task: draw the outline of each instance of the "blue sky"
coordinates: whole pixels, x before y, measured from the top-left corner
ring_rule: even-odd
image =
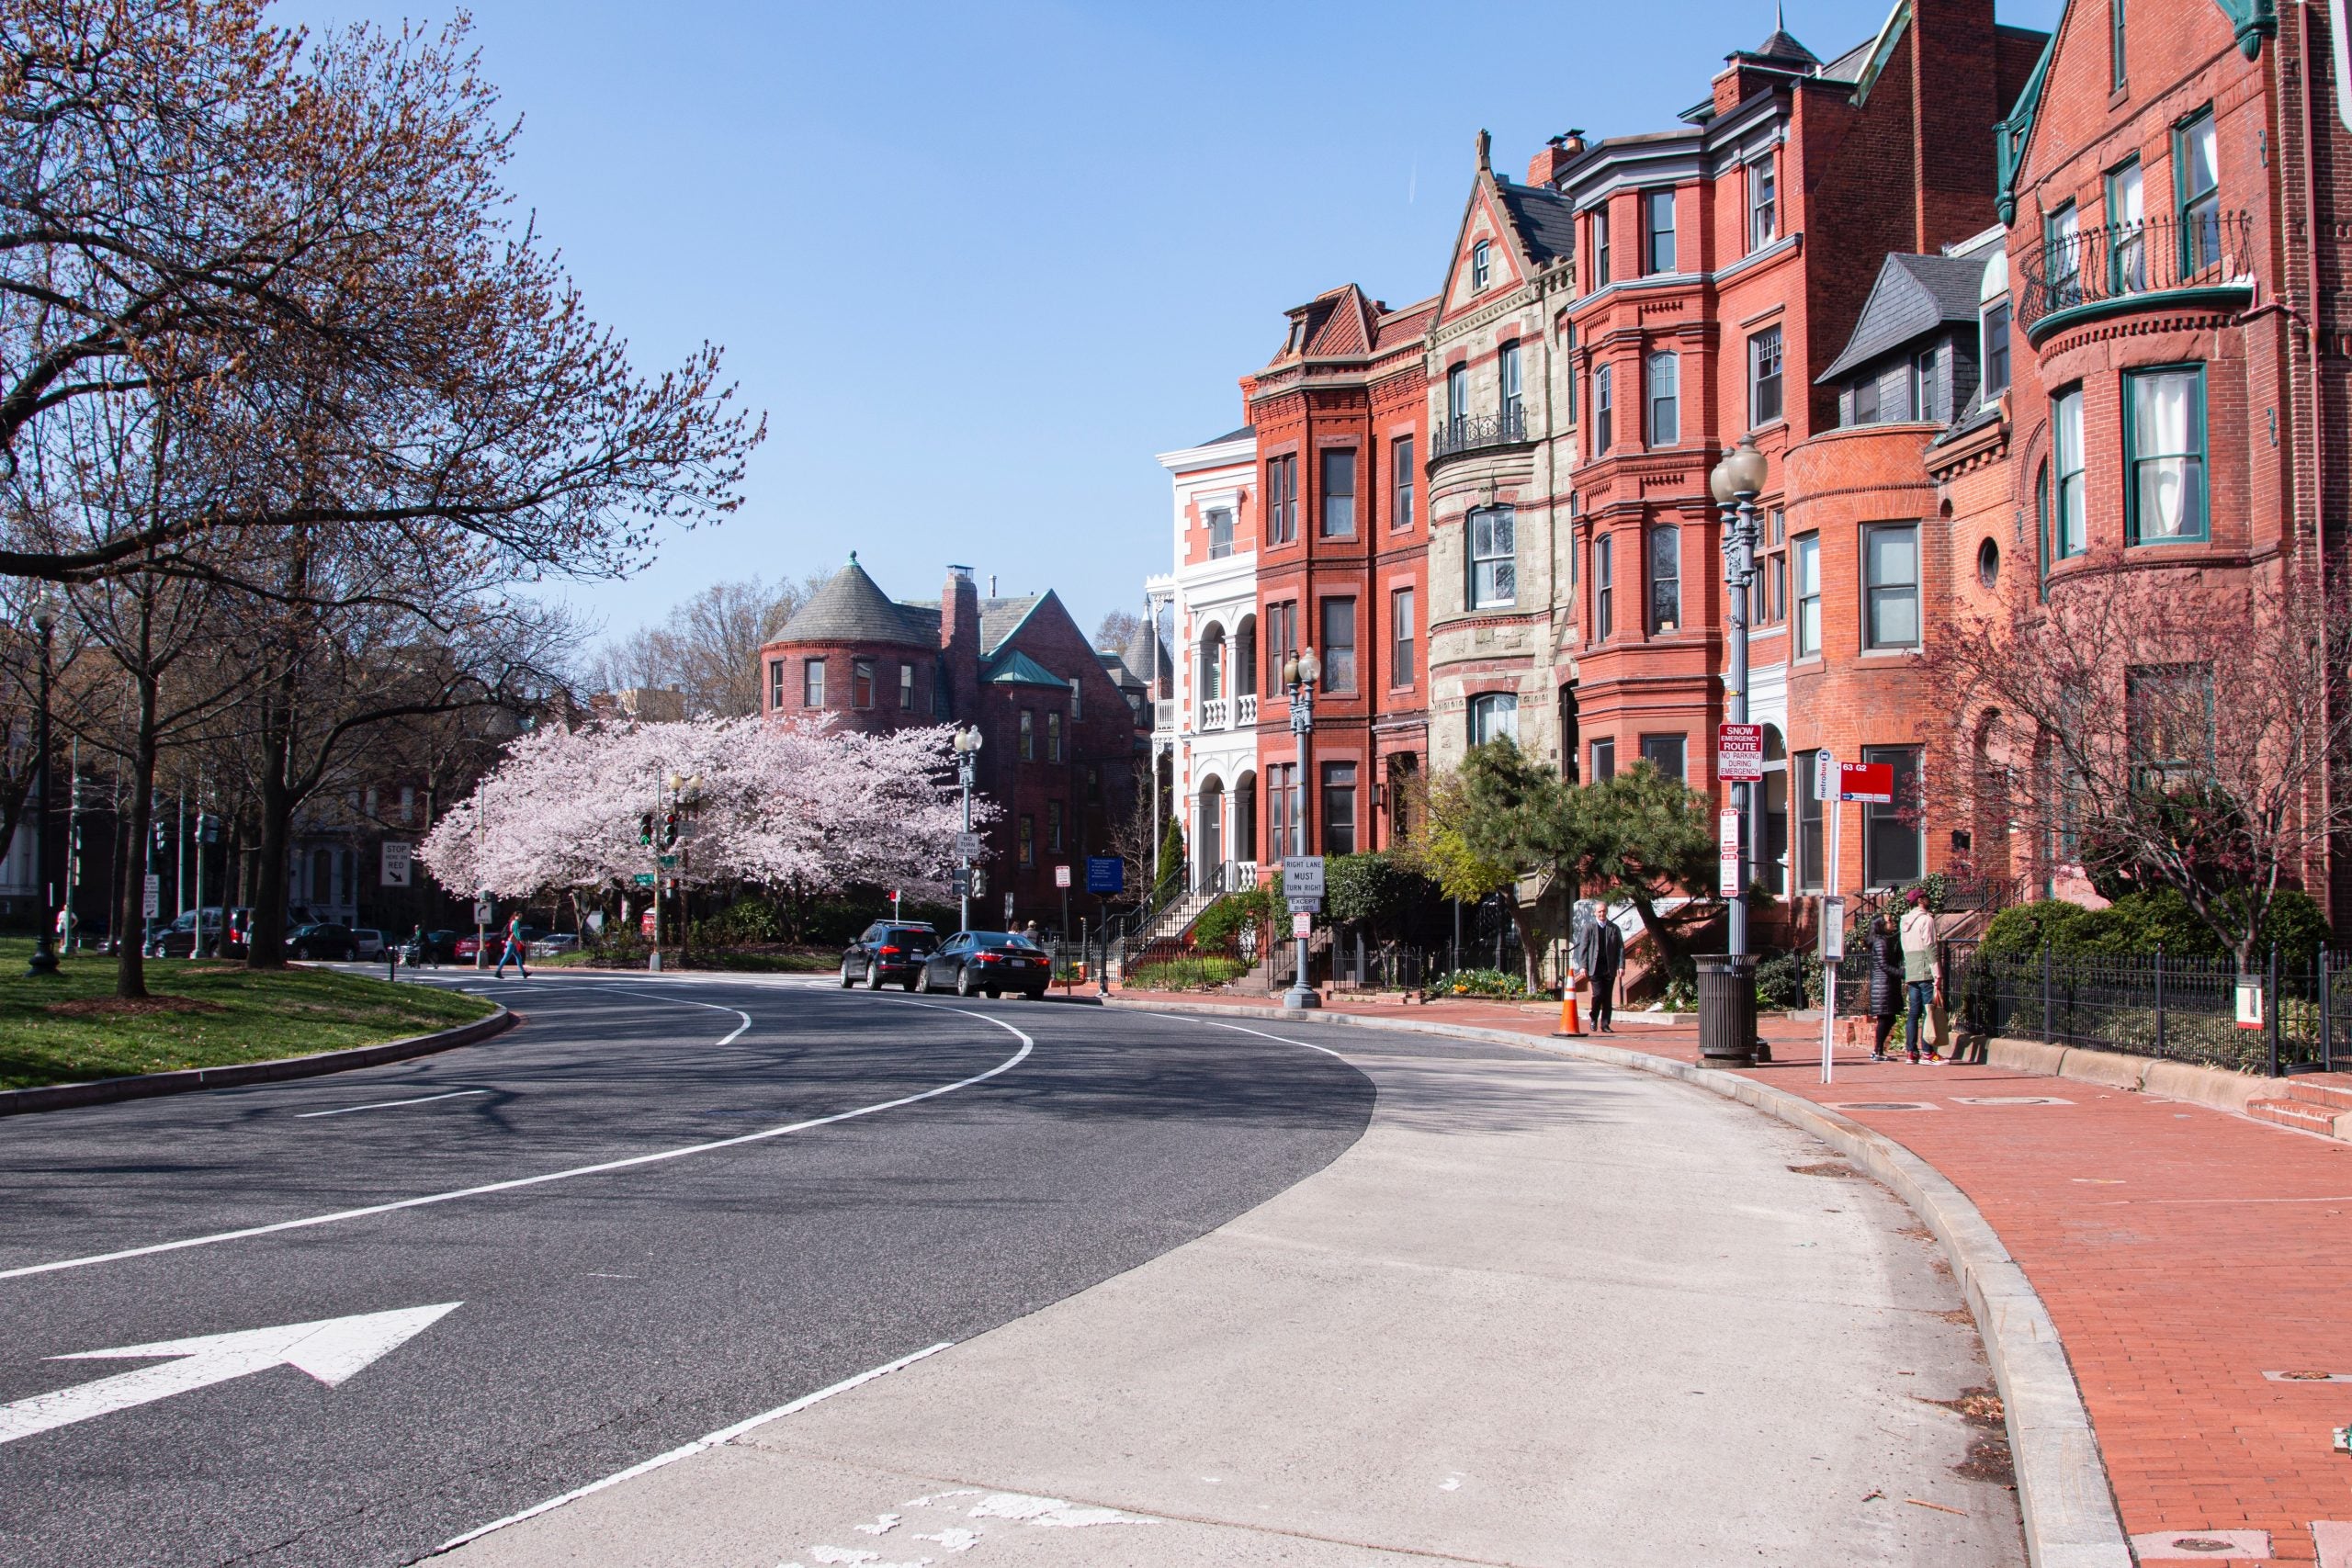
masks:
[[[1433,293],[1469,184],[1476,131],[1494,132],[1497,167],[1518,172],[1547,136],[1576,127],[1598,136],[1670,127],[1734,47],[1753,46],[1772,28],[1770,0],[1658,4],[752,4],[745,1],[471,0],[486,73],[526,122],[510,183],[564,254],[594,310],[653,368],[716,340],[749,403],[770,415],[740,513],[718,529],[667,538],[657,563],[630,582],[571,588],[569,597],[617,633],[651,620],[711,580],[831,569],[854,548],[888,592],[931,598],[951,560],[999,576],[1005,592],[1057,588],[1089,629],[1106,609],[1136,605],[1143,576],[1167,568],[1169,486],[1153,456],[1241,423],[1237,380],[1279,346],[1283,309],[1348,280],[1397,305]],[[1875,32],[1892,0],[1791,0],[1788,28],[1825,59]],[[455,0],[288,0],[275,14],[288,23],[446,21]],[[2000,19],[2046,28],[2061,0],[2018,0]]]

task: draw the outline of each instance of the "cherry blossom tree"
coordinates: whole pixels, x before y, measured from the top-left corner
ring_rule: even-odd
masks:
[[[453,806],[419,845],[419,858],[446,888],[514,897],[564,892],[585,899],[626,892],[654,863],[639,834],[640,818],[666,807],[679,780],[690,805],[675,874],[689,888],[752,887],[800,899],[857,885],[898,886],[916,895],[943,896],[960,818],[946,726],[874,736],[840,732],[821,717],[785,722],[751,718],[542,729],[519,738],[470,798]],[[975,820],[992,819],[994,809],[975,802]]]

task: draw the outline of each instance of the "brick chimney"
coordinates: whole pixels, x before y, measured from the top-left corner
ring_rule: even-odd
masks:
[[[951,694],[951,717],[960,722],[975,722],[978,717],[978,673],[980,656],[980,612],[978,591],[970,566],[950,565],[942,597],[941,620],[942,673]]]
[[[1574,160],[1584,152],[1586,145],[1580,131],[1572,131],[1551,138],[1530,163],[1526,183],[1535,186],[1550,186]]]

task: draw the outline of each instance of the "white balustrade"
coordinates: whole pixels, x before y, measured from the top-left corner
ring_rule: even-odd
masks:
[[[1236,699],[1236,724],[1240,727],[1253,727],[1258,721],[1258,696],[1254,694],[1246,694]]]
[[[1204,731],[1223,730],[1230,726],[1231,700],[1224,698],[1204,699],[1200,705],[1199,728]]]

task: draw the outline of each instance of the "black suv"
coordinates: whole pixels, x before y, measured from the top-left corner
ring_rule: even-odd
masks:
[[[289,956],[303,960],[338,959],[350,960],[356,958],[356,939],[351,929],[336,924],[323,922],[298,925],[288,931],[285,939],[286,952]]]
[[[925,964],[939,943],[934,929],[928,923],[885,921],[873,924],[844,952],[841,967],[841,985],[847,989],[862,980],[871,988],[877,989],[894,980],[911,992],[921,987]]]

